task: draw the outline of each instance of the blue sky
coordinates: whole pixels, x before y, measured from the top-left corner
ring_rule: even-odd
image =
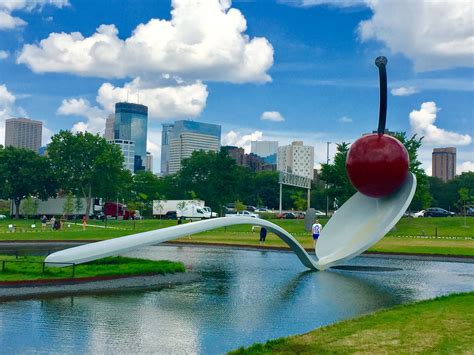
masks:
[[[434,1],[320,0],[268,1],[187,0],[133,1],[103,0],[96,2],[84,0],[7,0],[0,3],[0,142],[4,139],[3,120],[8,117],[27,116],[45,122],[45,140],[60,129],[103,131],[106,119],[115,102],[128,98],[132,102],[139,100],[150,107],[149,149],[155,157],[155,171],[159,165],[161,123],[186,118],[223,125],[223,143],[248,147],[251,139],[279,140],[282,145],[298,139],[315,146],[315,165],[326,160],[326,142],[352,142],[362,134],[376,129],[378,114],[378,73],[373,60],[379,55],[387,55],[389,88],[387,128],[426,136],[421,158],[428,174],[431,170],[431,151],[433,147],[456,146],[458,150],[458,172],[474,170],[473,135],[474,45],[473,6],[471,1]],[[331,156],[336,148],[331,144]]]

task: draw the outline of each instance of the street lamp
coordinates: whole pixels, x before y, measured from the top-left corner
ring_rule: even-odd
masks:
[[[328,186],[327,181],[325,185],[326,191],[326,217],[328,217],[329,201],[328,190]],[[327,164],[329,164],[329,145],[332,143],[330,142],[326,142],[327,144]]]

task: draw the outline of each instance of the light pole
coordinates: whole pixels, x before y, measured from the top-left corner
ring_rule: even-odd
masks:
[[[326,217],[328,217],[329,202],[328,189],[327,191],[328,187],[327,181],[325,185],[326,191]],[[327,142],[327,164],[329,164],[329,146],[331,143],[332,142]]]

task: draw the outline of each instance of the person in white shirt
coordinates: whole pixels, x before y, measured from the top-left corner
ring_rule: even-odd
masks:
[[[312,232],[314,243],[314,247],[316,247],[316,242],[319,237],[320,234],[322,230],[322,226],[319,222],[319,220],[316,220],[314,224],[312,226]]]

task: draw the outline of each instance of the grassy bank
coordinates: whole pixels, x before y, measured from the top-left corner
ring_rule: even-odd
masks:
[[[450,218],[402,218],[394,229],[387,234],[379,243],[372,247],[369,251],[384,252],[459,255],[474,256],[474,240],[465,238],[474,238],[474,218],[467,218],[467,226],[464,226],[464,218],[460,217]],[[106,224],[102,221],[90,221],[91,225],[85,229],[80,225],[70,223],[63,229],[59,231],[53,231],[49,228],[31,228],[32,221],[19,220],[21,221],[0,221],[0,240],[102,240],[165,227],[176,225],[176,221],[162,220],[117,221],[111,220]],[[250,225],[238,225],[205,232],[191,236],[193,242],[212,243],[222,243],[242,245],[258,245],[258,232],[252,233]],[[313,243],[310,235],[304,230],[304,220],[272,220],[296,237],[303,246],[311,248]],[[270,232],[265,245],[287,247],[284,243]],[[15,232],[9,232],[7,226],[13,222],[16,226]],[[183,238],[179,241],[187,242],[189,238]],[[432,238],[416,238],[420,236],[429,236]],[[322,219],[322,225],[326,223],[327,219]],[[463,239],[446,239],[453,237],[461,238]]]
[[[184,272],[185,268],[183,264],[178,262],[164,261],[158,261],[120,257],[110,257],[75,266],[75,278],[87,277],[110,276],[119,276],[117,275],[129,276],[143,274],[160,274],[180,272]],[[33,280],[50,279],[70,278],[72,274],[72,267],[66,267],[62,268],[54,267],[46,267],[43,272],[43,265],[44,257],[36,257],[32,256],[16,258],[13,256],[4,256],[0,255],[0,266],[5,259],[5,270],[0,269],[0,282],[5,281]]]
[[[306,334],[272,340],[264,344],[256,344],[246,349],[241,348],[231,354],[312,353],[387,353],[397,354],[402,353],[471,353],[474,348],[474,333],[472,327],[474,323],[474,293],[468,293],[448,296],[404,306],[400,306],[355,319],[346,321],[312,331]]]

